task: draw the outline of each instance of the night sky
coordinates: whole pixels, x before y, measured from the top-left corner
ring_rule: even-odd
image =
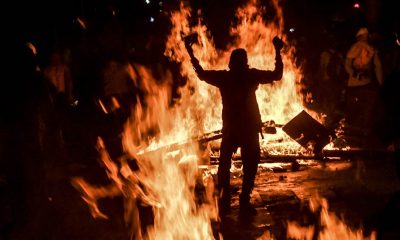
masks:
[[[76,18],[80,17],[86,20],[90,27],[99,27],[111,17],[114,10],[120,23],[125,26],[127,31],[135,32],[137,34],[146,34],[149,29],[149,21],[152,16],[157,21],[160,15],[165,15],[168,11],[178,8],[179,0],[152,1],[140,0],[65,0],[51,1],[39,0],[37,1],[13,1],[11,10],[13,16],[8,26],[20,37],[43,44],[44,42],[69,41],[77,31]],[[373,27],[382,32],[391,32],[399,28],[399,18],[396,13],[395,1],[376,1],[366,0],[362,1],[332,0],[327,1],[309,0],[284,0],[280,2],[284,7],[285,20],[287,27],[295,27],[304,34],[319,33],[320,24],[328,25],[333,21],[339,22],[350,32],[361,25],[369,24],[366,15],[377,14],[376,20]],[[203,10],[204,19],[208,22],[209,27],[214,31],[217,38],[227,36],[235,9],[247,1],[241,0],[225,1],[188,0],[192,6]],[[374,8],[369,2],[378,2],[378,6]],[[360,8],[354,8],[354,3],[360,3]],[[264,5],[269,1],[261,1]]]
[[[38,50],[37,60],[40,66],[46,64],[49,53],[55,49],[71,49],[78,61],[74,60],[77,75],[82,75],[80,70],[92,67],[79,62],[102,61],[116,55],[128,55],[134,48],[140,59],[151,59],[154,52],[159,55],[163,54],[164,43],[169,32],[169,12],[179,9],[180,0],[173,0],[60,0],[51,2],[43,0],[36,1],[13,1],[8,9],[10,14],[6,22],[6,29],[10,31],[11,45],[19,47],[30,41]],[[322,50],[332,46],[344,53],[354,40],[354,35],[360,26],[368,26],[372,32],[379,33],[377,40],[380,44],[393,45],[395,41],[395,33],[399,34],[399,16],[396,12],[395,1],[362,0],[358,1],[338,0],[321,1],[317,0],[281,0],[279,4],[283,7],[284,21],[284,31],[289,41],[296,40],[297,60],[305,59],[312,64],[316,63]],[[201,10],[201,16],[212,36],[217,48],[224,49],[232,39],[229,35],[230,26],[234,22],[236,9],[246,3],[246,0],[219,1],[197,0],[184,1],[194,9]],[[274,18],[273,8],[268,7],[269,1],[264,0],[260,3],[268,9],[264,15],[266,21]],[[154,43],[151,50],[153,53],[146,52],[146,46],[150,38]],[[198,11],[192,10],[192,20],[195,24]],[[89,79],[85,76],[76,76],[76,81],[84,85],[80,79]],[[87,28],[83,29],[80,25],[78,19],[83,20]],[[18,56],[11,56],[18,63]],[[86,89],[94,88],[88,83]]]

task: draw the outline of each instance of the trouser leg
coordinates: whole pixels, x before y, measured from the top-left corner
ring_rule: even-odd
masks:
[[[232,155],[235,149],[234,145],[232,140],[228,138],[223,138],[221,144],[220,155],[218,171],[218,182],[217,186],[220,199],[220,203],[226,206],[230,206],[230,173],[231,161]]]
[[[249,204],[250,200],[250,196],[254,186],[254,183],[257,172],[258,165],[260,160],[260,147],[259,143],[258,134],[256,133],[249,137],[249,138],[242,146],[241,152],[243,165],[243,175],[242,190],[240,196],[240,205],[245,204],[245,205]]]

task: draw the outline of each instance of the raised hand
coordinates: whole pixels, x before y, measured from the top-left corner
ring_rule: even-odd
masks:
[[[184,37],[185,46],[188,47],[189,47],[194,43],[196,42],[198,38],[198,34],[196,33],[195,33]]]
[[[283,48],[284,44],[284,43],[279,37],[275,36],[273,39],[273,41],[272,41],[274,46],[276,50],[280,51]]]

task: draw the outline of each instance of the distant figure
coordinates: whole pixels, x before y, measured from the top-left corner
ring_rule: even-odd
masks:
[[[70,70],[68,66],[63,59],[63,55],[58,51],[54,51],[51,55],[50,59],[50,63],[44,67],[44,74],[47,80],[51,82],[51,83],[55,88],[57,92],[57,96],[55,100],[56,107],[63,107],[67,104],[72,103],[72,79]]]
[[[280,53],[284,43],[277,36],[272,40],[276,51],[274,71],[268,71],[249,68],[247,58],[247,53],[243,48],[236,49],[231,53],[229,65],[229,71],[223,70],[203,70],[193,53],[191,46],[194,38],[188,37],[185,40],[185,45],[191,58],[191,61],[199,79],[219,88],[222,99],[223,108],[222,113],[223,127],[222,131],[223,135],[221,144],[218,174],[219,206],[220,215],[224,215],[230,211],[230,171],[232,154],[240,147],[243,165],[243,175],[242,190],[240,196],[240,216],[250,216],[256,214],[256,209],[250,205],[250,196],[253,189],[260,156],[259,133],[261,133],[262,121],[255,93],[259,84],[266,84],[282,78],[283,70],[283,65]]]
[[[49,166],[54,156],[49,154],[49,150],[57,148],[58,142],[50,141],[53,130],[48,127],[54,120],[54,112],[50,97],[53,93],[49,83],[38,69],[36,51],[32,44],[25,45],[17,43],[12,51],[13,57],[9,59],[10,67],[6,69],[11,72],[9,84],[4,88],[6,100],[3,109],[0,128],[2,135],[2,144],[0,162],[0,170],[3,179],[2,188],[6,190],[2,206],[9,206],[10,213],[6,224],[2,225],[2,231],[0,235],[0,239],[26,239],[30,236],[36,236],[40,239],[46,239],[50,237],[49,232],[45,230],[44,220],[49,218],[46,200],[50,195],[47,187],[49,183],[47,178]],[[2,212],[7,208],[2,207]],[[8,210],[3,212],[7,214]]]
[[[377,81],[381,86],[383,82],[382,69],[381,62],[376,50],[369,42],[369,33],[367,28],[360,28],[356,35],[357,41],[351,47],[347,53],[346,58],[346,69],[349,74],[349,80],[347,85],[350,87],[364,86]]]
[[[372,134],[373,114],[375,108],[378,95],[379,86],[383,83],[382,69],[381,62],[376,50],[369,42],[369,33],[367,28],[360,28],[356,35],[357,42],[353,44],[346,54],[345,67],[346,71],[349,75],[346,91],[346,112],[347,116],[346,121],[352,127],[358,126],[356,132],[360,133],[364,136]]]
[[[105,67],[101,73],[102,85],[102,96],[100,100],[101,107],[105,114],[105,123],[103,132],[101,135],[112,158],[117,158],[123,155],[121,135],[126,121],[129,117],[133,108],[136,103],[136,99],[138,92],[137,75],[133,65],[122,59],[111,59],[106,63]]]
[[[104,97],[105,103],[108,108],[107,111],[111,112],[116,110],[120,111],[127,117],[129,116],[131,108],[136,100],[137,78],[136,72],[133,67],[130,63],[123,61],[111,60],[106,63],[106,65],[102,73],[102,84],[103,86],[102,93]]]
[[[341,115],[342,108],[340,109],[343,102],[343,93],[345,89],[347,80],[347,74],[344,68],[345,63],[344,57],[342,53],[339,48],[339,44],[337,39],[332,36],[330,36],[328,40],[328,47],[321,52],[320,59],[320,70],[319,93],[319,100],[323,110],[328,116],[328,120],[330,120],[330,124],[336,122],[336,118]]]

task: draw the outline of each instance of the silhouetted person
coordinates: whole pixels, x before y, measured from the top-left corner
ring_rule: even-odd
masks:
[[[101,99],[105,112],[105,123],[103,127],[102,136],[108,150],[112,158],[117,158],[123,155],[123,150],[121,144],[122,140],[121,138],[125,122],[130,116],[131,110],[136,103],[137,85],[137,75],[132,65],[124,59],[116,59],[112,58],[107,63],[101,74],[102,82],[102,91],[103,93]]]
[[[347,116],[346,120],[351,128],[361,133],[361,137],[368,136],[372,133],[373,115],[376,106],[379,88],[383,82],[382,69],[381,62],[376,49],[369,43],[369,31],[365,28],[360,28],[356,35],[357,40],[347,52],[345,62],[345,69],[349,76],[346,89],[346,112]]]
[[[1,171],[6,171],[5,178],[6,195],[9,202],[11,217],[10,225],[4,232],[0,232],[0,239],[25,239],[34,236],[39,239],[48,239],[48,231],[43,230],[44,224],[43,220],[46,219],[48,209],[46,204],[48,195],[47,189],[46,167],[50,161],[46,155],[48,148],[53,148],[57,143],[50,143],[48,137],[51,133],[47,126],[54,118],[54,111],[50,98],[54,92],[37,67],[36,49],[30,44],[16,43],[13,51],[14,56],[9,60],[10,64],[8,70],[12,72],[9,83],[7,86],[5,96],[7,97],[4,108],[1,128],[4,146],[0,157]]]
[[[72,90],[72,78],[71,74],[70,69],[64,58],[62,51],[58,50],[54,50],[50,56],[49,63],[44,66],[43,70],[43,74],[45,78],[51,86],[55,92],[52,97],[52,99],[55,109],[57,112],[57,118],[54,123],[53,127],[57,129],[57,138],[62,142],[64,141],[66,122],[67,114],[67,110],[69,106],[73,101]]]
[[[72,79],[70,70],[68,66],[63,59],[62,53],[56,50],[51,53],[50,60],[49,64],[45,66],[43,72],[48,81],[52,84],[57,91],[57,95],[56,104],[60,107],[72,102]]]
[[[223,134],[221,146],[218,173],[219,209],[221,216],[230,211],[230,171],[232,155],[240,146],[243,166],[243,173],[242,190],[240,196],[240,214],[243,216],[256,214],[256,210],[250,205],[250,196],[253,188],[258,165],[260,158],[259,134],[261,131],[262,121],[255,93],[259,84],[266,84],[282,78],[283,70],[283,65],[280,53],[283,43],[277,36],[272,40],[276,50],[275,65],[274,71],[268,71],[249,68],[247,60],[247,52],[243,49],[239,48],[232,51],[229,64],[229,71],[225,70],[205,70],[200,66],[199,62],[194,55],[191,46],[192,42],[191,38],[185,38],[185,45],[191,58],[191,61],[199,79],[219,88],[222,99],[223,108],[222,113],[223,126],[222,131]]]
[[[339,40],[332,35],[328,36],[328,44],[326,48],[321,52],[320,57],[318,91],[318,98],[320,102],[322,109],[328,116],[328,126],[336,122],[342,117],[341,108],[343,104],[343,93],[345,89],[348,76],[344,68],[344,57],[339,47]]]

